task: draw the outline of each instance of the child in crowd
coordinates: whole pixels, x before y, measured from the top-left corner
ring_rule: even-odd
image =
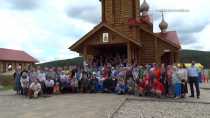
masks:
[[[119,78],[116,86],[115,90],[117,94],[121,95],[126,93],[126,86],[124,80],[121,78]]]
[[[60,83],[59,82],[55,82],[55,84],[53,88],[53,93],[56,94],[60,94]]]

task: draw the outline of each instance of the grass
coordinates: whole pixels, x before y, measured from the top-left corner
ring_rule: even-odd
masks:
[[[3,88],[0,88],[0,91],[11,90],[15,87],[12,85],[6,85],[8,86],[3,86]]]
[[[14,83],[15,83],[12,75],[0,75],[0,85],[4,88],[0,88],[0,90],[10,90],[14,88]]]

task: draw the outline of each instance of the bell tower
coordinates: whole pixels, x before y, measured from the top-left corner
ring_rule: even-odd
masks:
[[[104,22],[110,25],[117,24],[126,24],[128,23],[128,19],[131,18],[135,19],[139,17],[140,15],[140,4],[139,0],[100,0],[102,5],[102,22]]]

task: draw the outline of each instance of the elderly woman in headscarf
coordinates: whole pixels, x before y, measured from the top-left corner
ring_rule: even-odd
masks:
[[[27,71],[23,71],[21,74],[21,79],[20,79],[22,90],[21,94],[27,96],[27,94],[29,87],[29,79],[28,72]]]

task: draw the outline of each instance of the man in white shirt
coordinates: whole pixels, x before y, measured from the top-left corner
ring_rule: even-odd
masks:
[[[192,61],[192,64],[190,68],[188,68],[188,80],[190,85],[191,95],[190,97],[194,97],[194,86],[192,85],[195,85],[197,97],[199,100],[200,96],[200,92],[199,83],[199,77],[198,79],[199,75],[199,72],[197,68],[195,67],[195,63],[196,62]]]
[[[37,81],[39,80],[35,79],[34,82],[32,82],[29,88],[30,88],[29,91],[29,96],[30,98],[34,97],[37,98],[41,93],[41,84]]]
[[[37,71],[38,75],[37,76],[39,77],[36,77],[40,80],[38,81],[41,82],[41,83],[45,81],[46,79],[46,75],[44,71],[43,70],[39,70]]]
[[[37,76],[38,80],[41,85],[43,93],[45,93],[45,87],[46,73],[42,70],[41,69],[37,71]]]
[[[55,83],[54,80],[53,80],[49,78],[48,77],[45,81],[46,93],[48,94],[52,94],[53,92],[53,88]]]

